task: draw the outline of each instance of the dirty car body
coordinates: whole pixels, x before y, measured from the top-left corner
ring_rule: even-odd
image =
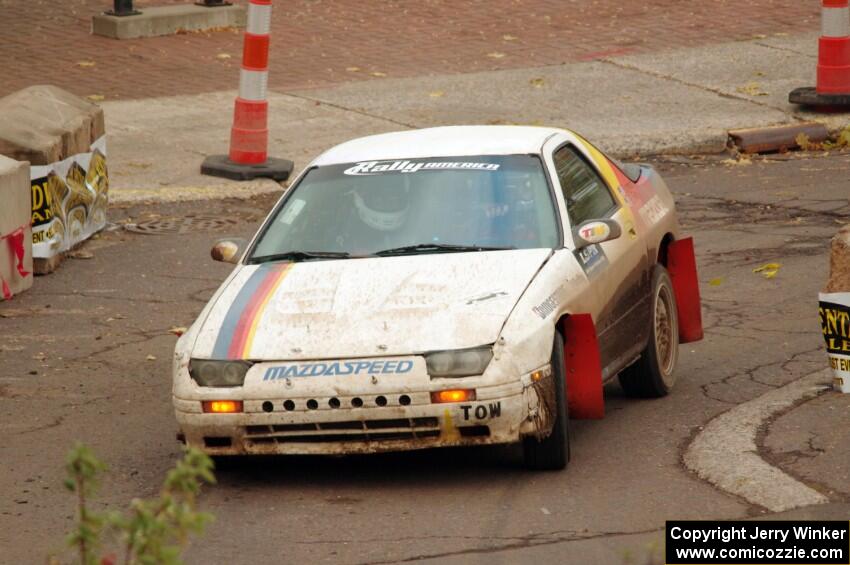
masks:
[[[528,127],[464,126],[393,133],[353,140],[327,151],[305,169],[273,210],[231,273],[175,348],[173,398],[177,418],[184,441],[213,455],[362,453],[462,445],[507,444],[551,435],[556,415],[553,405],[556,387],[572,388],[569,377],[552,370],[553,348],[571,315],[589,314],[598,347],[581,354],[598,358],[598,373],[580,386],[599,387],[635,361],[650,339],[652,266],[666,262],[666,247],[680,238],[673,198],[656,172],[649,166],[620,166],[578,135],[566,130]]]

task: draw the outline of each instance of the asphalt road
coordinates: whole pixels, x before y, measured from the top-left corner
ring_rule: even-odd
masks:
[[[658,555],[666,519],[728,519],[765,516],[765,509],[715,489],[684,468],[681,454],[702,425],[727,409],[826,366],[815,304],[828,267],[828,240],[850,215],[846,184],[850,155],[737,165],[695,162],[658,164],[676,194],[685,228],[696,237],[706,319],[706,340],[682,347],[678,387],[668,399],[645,401],[625,399],[616,384],[606,390],[607,417],[601,421],[572,423],[573,459],[566,473],[530,473],[522,469],[520,454],[512,449],[457,450],[342,458],[277,458],[250,460],[218,471],[219,484],[205,490],[201,503],[217,520],[186,554],[190,563],[392,563],[416,560],[438,563],[644,563]],[[100,505],[125,505],[131,498],[155,495],[165,473],[179,453],[170,401],[170,364],[175,339],[167,330],[190,323],[230,268],[210,261],[207,250],[218,236],[250,234],[274,200],[269,195],[250,201],[226,201],[113,208],[110,219],[116,223],[158,221],[161,232],[144,234],[117,227],[84,247],[94,257],[69,260],[56,274],[38,279],[33,290],[0,307],[0,555],[0,563],[43,562],[46,554],[60,550],[74,512],[73,497],[62,488],[64,454],[76,440],[89,444],[111,467],[97,500]],[[831,504],[795,511],[791,515],[847,518],[850,488],[828,491]],[[775,262],[783,265],[773,280],[752,272],[757,266]]]

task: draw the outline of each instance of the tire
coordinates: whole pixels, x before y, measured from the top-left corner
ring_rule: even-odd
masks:
[[[211,458],[214,464],[214,472],[225,471],[230,471],[236,469],[238,469],[243,460],[243,457],[238,455],[212,455]]]
[[[629,396],[641,398],[659,398],[668,395],[676,381],[675,370],[678,359],[679,335],[679,328],[675,296],[671,280],[666,269],[660,264],[655,266],[652,277],[651,310],[650,322],[651,326],[649,342],[635,363],[620,373],[619,380],[624,392]]]
[[[551,362],[555,404],[554,408],[555,420],[551,433],[547,437],[539,439],[536,435],[523,438],[523,445],[524,459],[526,467],[533,470],[561,470],[567,467],[570,457],[569,424],[566,390],[564,352],[564,341],[559,331],[555,330]]]

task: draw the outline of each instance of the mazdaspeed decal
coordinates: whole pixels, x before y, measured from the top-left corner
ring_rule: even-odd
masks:
[[[246,281],[233,301],[222,323],[214,346],[212,359],[249,359],[251,350],[260,320],[271,298],[289,273],[295,267],[293,263],[261,265]]]
[[[339,361],[296,363],[267,368],[262,381],[270,381],[294,377],[344,376],[349,375],[402,374],[408,373],[413,369],[414,363],[408,360],[379,360],[367,361]]]
[[[442,170],[463,170],[486,171],[498,171],[501,164],[482,162],[428,161],[419,161],[397,160],[395,161],[376,161],[360,162],[344,171],[345,175],[366,176],[390,173],[415,173],[421,170],[429,171]]]

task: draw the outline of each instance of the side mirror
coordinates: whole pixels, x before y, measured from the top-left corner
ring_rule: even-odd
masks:
[[[227,263],[236,264],[247,247],[247,241],[240,238],[218,240],[211,249],[211,256],[213,260]]]
[[[610,219],[592,220],[584,222],[577,227],[573,229],[573,237],[576,249],[581,249],[590,245],[598,244],[617,239],[622,236],[622,229],[617,221]]]

